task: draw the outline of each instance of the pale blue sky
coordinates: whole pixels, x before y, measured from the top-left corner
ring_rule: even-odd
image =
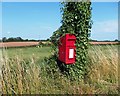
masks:
[[[54,31],[58,29],[60,27],[61,23],[61,16],[62,16],[60,12],[60,3],[58,2],[15,2],[5,2],[3,3],[2,4],[2,32],[3,36],[10,37],[21,37],[25,39],[46,39],[50,37]],[[93,25],[92,29],[91,36],[92,39],[101,40],[113,40],[118,38],[118,4],[117,2],[113,2],[109,3],[109,2],[104,3],[100,2],[95,2],[93,3],[92,4],[92,15]]]
[[[92,28],[91,37],[92,39],[103,40],[111,40],[118,39],[118,3],[116,2],[96,2],[92,3],[92,9],[93,7],[92,14],[93,25]]]

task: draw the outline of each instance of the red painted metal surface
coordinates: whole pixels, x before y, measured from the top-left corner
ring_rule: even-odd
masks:
[[[76,41],[76,37],[72,34],[66,34],[66,35],[61,37],[59,41],[59,43],[58,50],[59,48],[58,52],[58,56],[59,54],[58,58],[60,61],[65,63],[66,64],[71,64],[75,63],[76,55],[75,57],[76,53],[75,51],[76,49],[75,43]]]

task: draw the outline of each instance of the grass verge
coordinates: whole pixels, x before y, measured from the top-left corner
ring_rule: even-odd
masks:
[[[104,45],[106,46],[99,45],[95,46],[95,45],[89,48],[88,53],[89,51],[90,65],[90,69],[88,73],[87,79],[86,77],[86,82],[80,81],[82,82],[71,81],[62,74],[56,65],[54,59],[52,62],[51,60],[51,65],[48,65],[47,60],[48,59],[43,59],[43,58],[51,56],[50,49],[49,47],[45,47],[39,48],[35,47],[25,48],[13,48],[3,50],[3,55],[1,59],[2,65],[1,69],[2,75],[1,77],[2,89],[3,94],[118,94],[119,87],[118,86],[118,46],[120,45]]]

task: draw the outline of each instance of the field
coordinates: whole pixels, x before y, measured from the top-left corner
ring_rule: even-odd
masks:
[[[32,46],[39,45],[39,42],[0,42],[0,48],[3,47],[19,47],[28,46]],[[89,42],[94,45],[98,45],[111,44],[118,44],[118,42]],[[42,42],[44,44],[47,42]]]
[[[7,47],[18,47],[27,46],[31,46],[38,45],[40,43],[38,42],[3,42],[5,43],[1,42],[0,45],[0,47],[4,47],[2,46]]]
[[[86,78],[86,81],[77,82],[75,81],[71,81],[67,78],[60,72],[58,68],[54,67],[54,71],[53,73],[53,68],[51,68],[46,64],[47,62],[45,58],[49,57],[52,55],[51,48],[49,47],[31,47],[15,48],[1,49],[3,54],[1,59],[2,78],[0,78],[1,79],[2,87],[2,92],[5,94],[9,93],[10,94],[31,94],[29,93],[36,94],[118,94],[118,90],[120,89],[118,85],[118,48],[120,45],[91,45],[91,46],[88,51],[88,53],[90,60],[91,65],[90,70],[88,74],[88,78]]]

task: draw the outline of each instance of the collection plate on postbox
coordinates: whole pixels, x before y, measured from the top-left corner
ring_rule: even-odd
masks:
[[[60,37],[59,41],[58,50],[59,48],[58,53],[58,58],[60,61],[65,63],[66,64],[71,64],[75,63],[76,56],[75,58],[76,52],[75,53],[76,46],[75,45],[76,39],[75,35],[71,34],[65,34],[64,36]]]

